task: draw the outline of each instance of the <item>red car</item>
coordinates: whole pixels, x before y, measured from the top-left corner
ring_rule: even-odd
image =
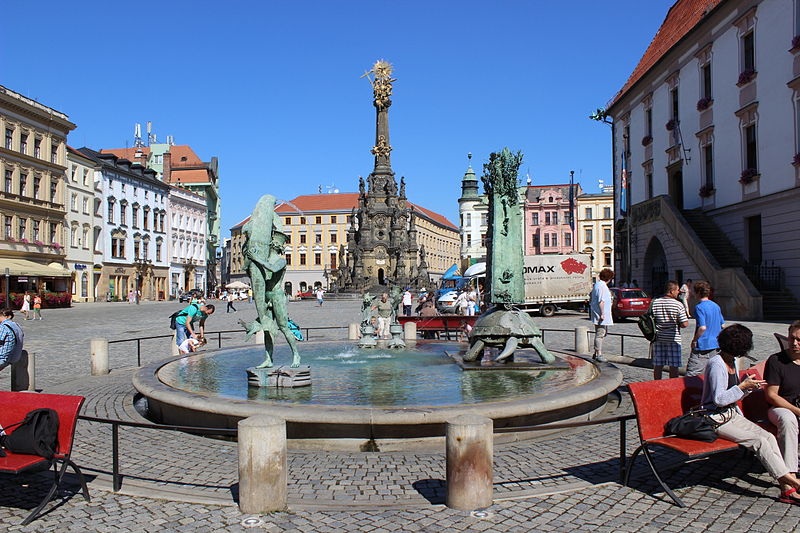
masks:
[[[612,315],[614,322],[622,318],[634,317],[638,317],[646,313],[650,306],[651,298],[642,289],[630,288],[632,289],[616,288],[610,288],[613,297],[612,308]]]

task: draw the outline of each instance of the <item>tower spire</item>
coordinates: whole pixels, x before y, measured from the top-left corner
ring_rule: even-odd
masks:
[[[370,181],[370,189],[380,190],[386,186],[386,177],[393,179],[393,173],[391,167],[390,154],[392,149],[390,142],[388,116],[388,110],[392,103],[391,98],[393,87],[393,82],[397,80],[392,78],[393,66],[388,62],[382,59],[375,62],[372,68],[362,76],[367,78],[373,90],[373,104],[376,109],[376,126],[375,143],[371,150],[374,157],[374,169]]]

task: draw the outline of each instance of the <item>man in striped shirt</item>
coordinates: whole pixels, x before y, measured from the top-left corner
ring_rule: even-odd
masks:
[[[688,318],[685,307],[677,298],[679,293],[680,287],[676,281],[672,280],[667,283],[665,295],[653,301],[652,310],[655,319],[656,331],[656,337],[652,345],[652,352],[654,376],[655,381],[661,379],[664,366],[669,367],[669,374],[670,378],[678,377],[678,368],[681,364],[681,336],[680,329],[688,326]]]

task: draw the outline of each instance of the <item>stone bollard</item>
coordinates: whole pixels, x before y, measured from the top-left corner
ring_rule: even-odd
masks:
[[[451,508],[462,510],[475,510],[491,506],[493,501],[493,424],[491,419],[476,415],[461,415],[446,423],[446,505]]]
[[[417,326],[416,322],[410,321],[404,324],[404,337],[403,335],[404,340],[417,340]]]
[[[178,345],[177,344],[177,333],[174,333],[171,342],[171,355],[174,356],[179,356],[180,354],[180,350]]]
[[[259,514],[285,510],[287,506],[287,457],[286,424],[283,419],[268,415],[255,415],[238,422],[239,507],[242,513],[251,514]]]
[[[35,392],[35,354],[23,350],[19,360],[11,365],[11,391],[17,392],[26,391]]]
[[[90,341],[91,373],[92,376],[105,375],[109,374],[108,351],[108,340],[100,338],[101,339],[93,339]]]
[[[348,340],[359,340],[361,336],[360,331],[360,324],[356,323],[350,323],[348,327]]]
[[[578,354],[589,354],[588,328],[584,326],[579,326],[575,328],[575,352]]]

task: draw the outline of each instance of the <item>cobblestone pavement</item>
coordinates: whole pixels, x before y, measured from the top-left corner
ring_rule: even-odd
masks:
[[[776,502],[777,489],[755,459],[737,453],[723,454],[673,470],[668,480],[689,507],[679,510],[657,487],[642,463],[638,463],[631,489],[618,485],[618,425],[610,424],[539,439],[495,446],[495,502],[483,519],[444,507],[444,451],[363,453],[291,451],[289,455],[289,512],[255,517],[255,530],[278,531],[567,531],[795,531],[800,529],[800,508]],[[81,421],[78,428],[74,458],[90,478],[91,504],[69,489],[49,513],[24,529],[16,525],[43,496],[40,483],[20,486],[14,479],[0,484],[0,524],[13,531],[191,531],[244,530],[242,515],[236,506],[236,444],[165,431],[120,429],[121,471],[126,475],[121,495],[108,492],[111,459],[109,426]],[[37,353],[37,383],[48,392],[86,394],[85,414],[127,420],[141,420],[132,405],[131,363],[135,361],[135,346],[114,345],[110,376],[88,377],[88,339],[100,336],[112,339],[170,333],[164,319],[177,305],[143,303],[139,308],[125,304],[88,304],[68,310],[52,310],[42,322],[24,322],[28,350]],[[327,302],[321,310],[312,302],[291,302],[290,313],[301,326],[344,326],[357,314],[358,302]],[[772,333],[785,331],[784,324],[749,324],[757,334],[757,353],[762,357],[776,350]],[[208,330],[234,329],[238,318],[252,316],[252,306],[243,304],[239,313],[224,314],[224,305],[212,318]],[[569,314],[537,321],[542,328],[567,329],[588,324],[583,315]],[[547,345],[563,349],[573,346],[572,333],[547,333]],[[164,341],[143,349],[143,362],[159,360],[170,347]],[[626,382],[648,379],[650,370],[622,365]],[[636,445],[635,424],[629,421],[627,447],[629,455]],[[614,414],[632,412],[625,393]],[[634,322],[617,325],[612,331],[636,333]],[[636,357],[636,344],[627,340],[625,354]],[[223,340],[224,346],[240,342],[233,333]],[[343,337],[344,330],[323,332],[329,337]],[[665,452],[656,459],[663,463],[672,459]],[[1,388],[7,388],[7,370]]]

